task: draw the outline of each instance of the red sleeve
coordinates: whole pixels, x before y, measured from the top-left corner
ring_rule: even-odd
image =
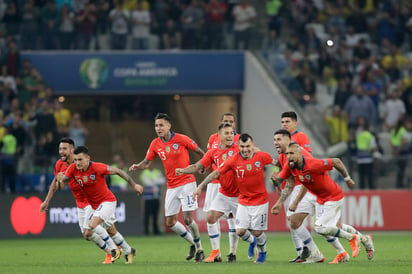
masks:
[[[196,149],[198,146],[196,142],[187,136],[185,135],[181,135],[183,143],[184,143],[187,148],[193,151],[196,150]]]
[[[288,165],[284,165],[286,166],[283,166],[281,171],[279,175],[277,176],[285,180],[292,176],[292,174]]]
[[[213,164],[213,156],[211,152],[213,150],[208,150],[201,160],[199,161],[203,166],[204,167],[206,168]]]
[[[333,169],[333,166],[332,159],[321,159],[311,158],[310,160],[308,159],[306,160],[310,162],[309,163],[311,172],[318,173],[322,173],[325,171],[329,171]]]
[[[74,163],[72,163],[67,169],[64,174],[66,176],[70,178],[74,177],[73,176],[73,172],[74,174],[75,168],[76,168]]]
[[[152,161],[155,157],[156,159],[157,154],[155,152],[155,143],[156,139],[152,141],[150,145],[145,158],[150,161]]]
[[[312,150],[309,139],[306,134],[305,134],[301,132],[301,134],[299,136],[299,140],[298,144],[302,147],[307,151],[311,153],[312,151]]]
[[[214,137],[213,133],[209,138],[207,146],[207,150],[211,149],[212,144],[213,140],[213,135]]]
[[[54,169],[54,174],[56,177],[59,171],[59,160],[57,161],[56,162]]]
[[[262,152],[262,164],[265,165],[272,164],[274,161],[271,155],[265,152]]]
[[[94,168],[98,174],[106,175],[110,175],[110,166],[107,165],[103,163],[98,163],[94,162],[93,165],[94,163]]]

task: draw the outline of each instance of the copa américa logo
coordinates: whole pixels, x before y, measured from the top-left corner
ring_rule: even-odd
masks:
[[[38,211],[42,202],[38,197],[31,197],[27,199],[24,197],[17,197],[13,202],[11,207],[10,214],[11,223],[16,233],[20,235],[24,235],[29,233],[34,235],[39,234],[43,231],[46,221],[46,214],[42,214]]]
[[[89,88],[94,89],[101,87],[106,80],[108,76],[109,71],[109,67],[103,59],[99,58],[87,58],[81,63],[79,71],[81,77],[83,81]]]

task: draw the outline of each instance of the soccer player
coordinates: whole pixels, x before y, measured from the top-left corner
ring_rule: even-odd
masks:
[[[238,242],[238,238],[236,234],[235,222],[234,218],[226,218],[228,224],[229,232],[229,243],[231,252],[228,256],[229,262],[236,261],[236,253]],[[215,199],[219,192],[220,184],[219,180],[213,180],[207,187],[206,193],[203,210],[204,212],[208,212],[212,202]],[[234,143],[237,144],[239,143],[239,138],[240,134],[236,133],[236,120],[234,114],[229,112],[221,115],[220,124],[224,124],[224,123],[232,125],[234,132]],[[219,132],[216,132],[209,137],[207,148],[209,150],[213,149],[218,148],[221,143],[221,140],[219,136]],[[214,163],[211,166],[212,171],[218,169]],[[218,232],[220,235],[220,225],[218,221],[216,225],[217,225]]]
[[[54,194],[59,187],[58,184],[58,177],[61,180],[63,174],[66,170],[74,161],[74,157],[73,153],[74,147],[74,141],[69,138],[61,138],[59,145],[59,151],[60,159],[56,162],[54,172],[55,176],[51,184],[47,195],[40,207],[40,211],[45,213]],[[71,179],[68,184],[72,192],[76,202],[77,208],[79,226],[82,233],[82,235],[86,226],[87,228],[88,218],[93,210],[83,191],[74,179]],[[119,258],[121,253],[117,248],[113,241],[109,236],[106,230],[101,226],[97,226],[94,233],[89,239],[94,242],[102,249],[106,252],[106,257],[103,264],[110,264]]]
[[[255,249],[257,245],[259,253],[256,259],[255,263],[264,263],[266,260],[266,236],[264,232],[267,228],[268,208],[269,196],[266,189],[264,179],[264,166],[270,164],[274,164],[274,161],[268,153],[261,151],[255,152],[255,146],[252,138],[249,134],[243,133],[239,139],[239,146],[240,152],[229,158],[219,168],[208,175],[200,185],[205,185],[227,172],[233,172],[237,184],[239,188],[238,208],[236,216],[236,234],[243,240],[249,242],[248,257],[251,260],[255,255]],[[249,230],[253,231],[253,236]]]
[[[230,231],[231,227],[229,227],[229,232],[230,252],[228,256],[228,263],[236,262],[236,252],[238,241],[234,225],[233,217],[236,215],[238,202],[239,190],[233,176],[232,172],[228,172],[220,176],[219,181],[220,188],[218,189],[218,193],[211,203],[207,212],[207,228],[212,248],[211,253],[205,261],[209,263],[218,262],[222,261],[220,249],[220,230],[218,224],[219,219],[223,216],[232,220],[233,228],[233,232]],[[223,123],[219,125],[218,131],[220,139],[220,143],[219,147],[208,150],[202,159],[196,163],[185,168],[176,168],[176,175],[191,174],[206,169],[212,165],[221,166],[226,160],[239,152],[238,145],[234,143],[234,127],[228,123]],[[194,197],[198,196],[206,184],[200,184],[193,193]],[[208,190],[210,185],[209,183]]]
[[[145,158],[140,162],[129,167],[129,171],[148,168],[155,157],[159,156],[163,163],[167,180],[167,188],[165,202],[165,207],[166,225],[173,231],[191,244],[189,252],[186,259],[191,260],[194,256],[196,262],[201,262],[204,258],[204,253],[201,243],[199,230],[197,225],[193,218],[193,211],[197,209],[197,201],[192,200],[192,194],[197,185],[193,175],[177,176],[175,172],[176,168],[190,165],[189,154],[189,149],[195,152],[202,158],[204,153],[192,139],[187,136],[171,131],[171,121],[168,115],[163,113],[158,113],[155,118],[155,130],[158,137],[151,142]],[[185,223],[191,232],[187,231],[183,224],[178,221],[178,214],[182,206],[183,218]]]
[[[297,209],[293,212],[288,209],[290,201],[293,201],[299,192],[301,185],[300,181],[295,179],[295,186],[284,202],[284,206],[290,229],[293,242],[298,253],[297,258],[289,261],[298,263],[305,262],[324,262],[324,257],[314,242],[311,235],[304,225],[302,224],[307,215],[313,216],[314,212],[314,206],[316,202],[316,197],[308,191],[300,203]],[[285,154],[288,146],[291,141],[291,137],[290,132],[284,129],[279,129],[274,134],[274,144],[279,156],[278,162],[281,169],[288,164]],[[280,198],[272,208],[271,212],[276,215],[279,214],[282,204]],[[303,149],[302,152],[306,157],[312,157],[310,153]],[[282,187],[286,186],[286,181],[283,181]],[[311,260],[306,260],[309,256]]]
[[[289,206],[289,210],[295,211],[298,205],[308,190],[317,196],[315,231],[319,234],[325,237],[333,236],[347,239],[350,243],[352,250],[352,257],[356,257],[359,253],[360,237],[356,234],[349,233],[337,227],[341,215],[341,211],[344,195],[342,190],[329,176],[328,171],[334,168],[338,170],[345,179],[348,187],[352,188],[355,184],[349,175],[343,163],[338,158],[326,159],[319,159],[303,156],[303,148],[295,143],[290,143],[286,152],[288,163],[274,180],[276,185],[280,185],[283,180],[287,179],[292,175],[301,182],[302,186],[296,198]],[[286,185],[281,194],[281,202],[285,201],[291,187],[293,187],[295,180],[288,180]],[[347,252],[340,254],[340,262],[344,262],[350,260]]]
[[[105,175],[118,175],[128,182],[131,187],[140,195],[143,191],[143,187],[135,183],[133,179],[121,169],[109,166],[105,164],[91,161],[88,149],[84,146],[79,146],[74,151],[74,163],[69,166],[65,172],[61,181],[62,184],[67,184],[73,178],[81,188],[94,211],[89,220],[88,226],[84,228],[84,239],[90,239],[95,229],[100,225],[107,229],[115,243],[120,246],[125,255],[126,264],[131,264],[136,253],[135,249],[131,247],[117,230],[114,224],[117,221],[115,215],[115,210],[117,202],[115,197],[108,187],[105,179]]]

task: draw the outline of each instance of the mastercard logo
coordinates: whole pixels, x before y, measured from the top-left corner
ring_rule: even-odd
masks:
[[[46,222],[46,214],[42,214],[38,211],[42,202],[38,197],[32,197],[28,199],[23,197],[19,197],[14,200],[12,204],[10,213],[11,223],[13,227],[17,234],[22,235],[29,234],[39,234],[42,232]]]

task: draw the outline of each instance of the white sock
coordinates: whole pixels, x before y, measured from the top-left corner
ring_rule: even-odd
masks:
[[[122,235],[118,232],[112,237],[112,238],[115,243],[119,246],[120,246],[123,251],[124,255],[125,253],[126,255],[131,253],[131,248],[127,242],[125,240]]]
[[[200,233],[197,225],[195,221],[192,221],[192,223],[188,225],[189,230],[193,236],[193,240],[196,246],[196,250],[203,250],[200,238]]]
[[[170,229],[183,238],[187,241],[192,245],[195,245],[192,234],[188,231],[186,229],[183,225],[183,224],[178,221],[177,221],[175,225],[171,227],[170,228]]]
[[[216,250],[220,249],[220,232],[219,232],[217,223],[211,224],[207,223],[207,227],[208,233],[209,236],[212,249],[212,250]]]
[[[110,237],[106,230],[102,227],[99,224],[94,230],[95,233],[105,241],[108,246],[110,250],[117,249],[117,247],[114,242]]]
[[[330,236],[325,236],[326,239],[329,244],[336,250],[338,254],[344,253],[345,251],[344,247],[343,247],[338,238]]]
[[[95,233],[93,233],[88,239],[93,242],[108,254],[110,254],[110,250],[108,246],[102,238]]]
[[[291,238],[293,243],[295,247],[295,249],[297,253],[297,255],[300,255],[302,251],[303,245],[302,241],[298,234],[297,235],[296,231],[290,228]]]
[[[342,230],[343,230],[352,234],[358,234],[356,235],[360,236],[361,242],[363,243],[367,241],[367,237],[365,236],[353,227],[353,226],[345,224],[342,224]]]
[[[292,229],[303,243],[303,245],[307,246],[309,249],[310,250],[312,251],[317,249],[317,247],[313,240],[311,235],[305,226],[303,224],[295,230]]]
[[[234,254],[235,256],[238,245],[239,239],[239,238],[236,233],[235,223],[235,219],[234,218],[230,218],[228,219],[227,219],[229,230],[229,239],[230,253]]]
[[[260,236],[256,237],[257,247],[260,253],[261,252],[266,252],[266,240],[267,238],[265,234],[266,233],[262,233]]]
[[[246,231],[242,237],[241,235],[241,238],[242,240],[247,242],[252,243],[254,242],[254,236],[249,232],[251,231],[247,230]]]

